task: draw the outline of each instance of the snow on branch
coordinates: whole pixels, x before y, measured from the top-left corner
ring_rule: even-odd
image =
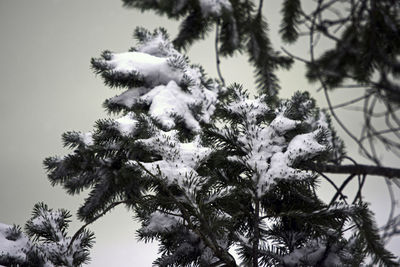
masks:
[[[66,234],[66,230],[68,226],[71,215],[67,211],[62,209],[55,211],[48,208],[44,203],[39,203],[34,206],[32,218],[26,224],[26,236],[17,225],[12,227],[0,223],[0,264],[8,266],[26,266],[25,263],[29,266],[65,266],[72,267],[80,265],[89,261],[89,248],[91,248],[93,243],[93,233],[86,231],[81,232],[77,238],[73,241]]]
[[[75,266],[89,261],[89,254],[88,249],[93,245],[93,233],[86,231],[82,232],[79,237],[75,239],[70,246],[71,238],[67,236],[66,231],[71,215],[67,211],[62,209],[54,211],[42,203],[38,203],[34,207],[32,218],[27,222],[26,227],[28,236],[41,242],[37,246],[39,251],[41,252],[46,259],[55,264],[61,264],[67,266]]]
[[[221,88],[216,82],[206,78],[200,66],[190,65],[188,59],[173,48],[164,31],[160,28],[152,33],[138,27],[136,33],[139,43],[137,47],[128,52],[120,53],[104,52],[101,58],[92,60],[92,64],[97,73],[101,74],[108,85],[128,87],[127,91],[106,101],[105,106],[111,111],[132,110],[142,110],[145,106],[151,116],[156,119],[167,129],[173,128],[179,121],[183,121],[185,126],[191,131],[199,131],[201,122],[208,123],[214,111],[218,92]]]
[[[261,196],[267,192],[271,186],[275,184],[277,180],[286,179],[306,179],[312,177],[313,173],[302,170],[297,167],[298,163],[315,157],[324,152],[328,152],[330,148],[328,140],[331,136],[328,124],[324,119],[315,109],[309,99],[300,93],[296,94],[290,101],[284,101],[274,110],[267,105],[268,98],[264,95],[252,99],[238,87],[233,86],[230,93],[230,97],[221,107],[227,117],[232,119],[232,123],[238,124],[237,142],[238,150],[243,152],[241,154],[228,156],[228,160],[240,163],[248,168],[250,178],[256,185],[256,195]],[[231,137],[230,130],[215,130],[227,140]],[[308,127],[307,131],[300,129]],[[265,119],[272,116],[272,120]]]
[[[26,261],[27,253],[30,249],[32,245],[28,237],[22,233],[19,227],[15,226],[11,226],[4,224],[0,223],[0,264],[4,264],[7,262],[17,262],[21,263]]]
[[[203,161],[207,159],[211,152],[212,149],[202,146],[199,135],[197,136],[190,142],[180,142],[178,136],[179,132],[175,130],[171,130],[166,132],[155,127],[153,128],[154,134],[149,139],[140,139],[136,141],[150,151],[161,156],[161,160],[150,162],[141,162],[142,166],[155,175],[161,175],[167,184],[176,184],[183,187],[185,181],[190,177],[198,177],[196,170]],[[132,160],[131,164],[136,164]]]

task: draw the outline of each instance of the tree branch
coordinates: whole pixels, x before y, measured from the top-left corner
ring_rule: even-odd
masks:
[[[330,164],[312,163],[307,163],[304,165],[304,169],[313,171],[318,172],[330,173],[343,174],[369,175],[383,176],[389,178],[400,178],[400,169],[394,168],[376,166],[359,164],[355,165],[334,165]]]
[[[94,222],[98,219],[104,215],[109,211],[115,207],[121,204],[126,203],[126,201],[120,201],[112,203],[99,214],[91,219],[85,224],[78,229],[78,230],[71,239],[67,248],[66,252],[71,248],[74,242],[78,237],[85,229],[87,226]]]
[[[225,81],[222,75],[221,70],[220,63],[221,65],[219,54],[219,44],[218,46],[219,38],[219,28],[220,22],[218,18],[216,25],[216,29],[215,44],[216,62],[217,72],[219,77],[221,81],[223,86],[225,86]]]

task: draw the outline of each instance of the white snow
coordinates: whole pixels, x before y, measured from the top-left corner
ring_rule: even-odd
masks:
[[[252,124],[256,124],[256,118],[265,114],[270,110],[268,106],[264,103],[265,94],[255,99],[250,99],[243,94],[237,94],[238,99],[230,103],[226,108],[229,112],[245,117],[248,122]]]
[[[61,227],[61,223],[64,219],[63,213],[59,210],[49,210],[42,208],[38,210],[38,215],[30,220],[30,227],[31,227],[40,231],[44,231],[51,234],[51,239],[36,244],[38,249],[47,259],[51,259],[53,255],[62,255],[63,260],[69,264],[69,266],[73,266],[74,255],[81,251],[82,243],[81,245],[82,240],[81,240],[80,236],[74,240],[73,245],[67,250],[71,240],[71,237],[67,237],[65,232],[62,231]],[[52,266],[50,262],[48,263]]]
[[[182,187],[185,187],[184,182],[188,177],[196,177],[197,175],[196,169],[202,161],[206,159],[211,152],[211,149],[201,146],[199,138],[195,138],[192,142],[184,143],[179,142],[178,137],[178,133],[175,129],[167,132],[161,130],[157,130],[151,138],[138,140],[136,141],[142,144],[152,151],[162,156],[162,160],[151,162],[140,162],[144,167],[153,174],[156,175],[161,174],[168,184],[176,184]]]
[[[50,212],[44,209],[41,209],[39,215],[34,218],[31,221],[31,225],[35,228],[44,231],[47,229],[52,229],[50,230],[53,236],[53,239],[57,241],[62,241],[64,238],[62,231],[61,231],[59,223],[63,220],[62,213],[59,211],[52,211]],[[53,244],[49,244],[49,246],[53,246]]]
[[[211,152],[211,148],[203,147],[198,136],[191,142],[180,142],[178,138],[178,131],[172,130],[165,132],[154,127],[153,132],[153,136],[147,139],[141,139],[136,141],[152,152],[162,157],[162,159],[152,162],[142,162],[128,161],[127,164],[136,166],[140,165],[144,174],[149,175],[150,172],[152,177],[156,177],[168,185],[177,185],[185,193],[176,201],[181,201],[190,204],[193,208],[198,209],[196,199],[197,193],[202,187],[206,181],[206,177],[199,176],[196,170],[203,161],[208,158]],[[227,192],[221,192],[222,195]]]
[[[111,60],[103,62],[110,66],[113,71],[128,74],[132,73],[137,72],[144,76],[146,83],[154,86],[162,84],[166,84],[170,81],[173,80],[178,83],[182,78],[182,73],[172,68],[169,65],[166,57],[161,57],[153,56],[149,54],[138,52],[125,52],[123,53],[112,53]]]
[[[281,146],[281,151],[275,151],[270,159],[270,165],[268,169],[265,173],[265,175],[261,175],[259,181],[258,193],[261,194],[273,184],[275,179],[304,179],[310,177],[311,173],[294,168],[293,167],[298,160],[306,160],[311,157],[315,156],[324,151],[327,150],[327,147],[318,143],[315,139],[316,136],[320,130],[316,130],[312,132],[295,136],[288,145]],[[278,134],[283,134],[294,125],[291,120],[284,120],[279,116],[276,117],[280,122],[285,121],[289,123],[287,125],[279,123],[280,127],[276,128],[274,125],[274,130],[278,129]],[[286,147],[286,151],[284,153],[282,149]],[[274,120],[271,125],[275,124]],[[279,140],[276,137],[275,140]]]
[[[108,100],[110,104],[111,103],[115,104],[122,105],[128,108],[132,108],[133,105],[139,101],[140,96],[145,94],[151,90],[151,89],[144,87],[140,87],[136,88],[130,89],[121,94],[111,98]]]
[[[154,33],[146,32],[141,32],[147,36],[142,40],[139,43],[136,47],[136,50],[139,52],[146,53],[158,57],[169,57],[178,56],[181,54],[176,50],[174,49],[172,44],[161,30],[157,29]],[[181,0],[182,4],[188,0]],[[174,1],[177,2],[179,1]]]
[[[327,149],[327,147],[317,142],[316,138],[325,125],[323,121],[319,122],[318,128],[312,132],[298,135],[291,140],[287,140],[284,136],[287,132],[296,129],[301,122],[287,118],[284,114],[286,109],[285,104],[275,111],[275,117],[268,125],[258,122],[257,118],[265,116],[271,110],[265,103],[263,95],[253,100],[249,99],[247,95],[235,88],[235,100],[224,106],[225,110],[233,114],[239,115],[243,120],[243,128],[239,130],[238,140],[241,144],[241,148],[246,154],[243,156],[229,156],[228,160],[242,163],[251,170],[252,180],[257,186],[257,195],[260,196],[267,192],[277,179],[304,179],[311,176],[311,173],[297,169],[293,166],[300,160],[306,160],[319,154]],[[222,129],[219,134],[229,137],[229,129]]]
[[[80,137],[82,141],[86,146],[90,146],[94,144],[93,141],[93,134],[92,132],[88,132],[86,133],[82,133],[81,132]]]
[[[143,53],[158,57],[168,57],[179,54],[173,47],[171,43],[163,37],[161,33],[158,33],[157,35],[153,37],[149,36],[148,40],[137,47],[137,50]]]
[[[107,65],[106,69],[111,72],[116,74],[120,73],[122,74],[139,73],[144,79],[146,87],[131,88],[121,94],[109,99],[107,103],[122,105],[129,109],[138,103],[149,105],[149,114],[159,121],[165,128],[170,129],[174,127],[176,123],[176,118],[182,118],[184,123],[188,129],[196,132],[200,130],[200,122],[208,123],[215,110],[218,91],[222,89],[216,83],[210,89],[206,88],[203,83],[203,75],[199,67],[189,65],[187,58],[174,49],[172,45],[166,38],[160,30],[154,34],[144,32],[145,36],[137,48],[137,52],[111,53],[110,59],[102,59],[102,64]],[[196,114],[194,114],[193,107],[196,107]],[[186,84],[189,79],[190,83]],[[184,83],[185,89],[182,88]]]
[[[46,262],[44,266],[49,267],[54,266],[51,262],[52,255],[63,255],[63,260],[69,263],[69,266],[72,266],[74,254],[81,251],[80,238],[77,238],[70,250],[66,251],[67,248],[71,239],[70,237],[65,237],[60,228],[60,223],[63,218],[61,211],[49,211],[44,209],[38,210],[38,215],[30,220],[30,227],[32,227],[40,232],[43,231],[51,235],[51,239],[44,242],[36,242],[34,245],[25,234],[21,232],[20,236],[15,240],[11,240],[9,234],[13,226],[10,226],[0,223],[0,255],[8,255],[15,258],[19,258],[22,262],[26,260],[26,253],[35,247],[40,255],[44,256]]]
[[[320,131],[319,129],[312,132],[295,136],[290,142],[285,153],[288,159],[292,161],[292,164],[296,158],[300,158],[306,160],[311,156],[315,155],[325,150],[326,150],[326,146],[320,144],[316,141],[316,137]]]
[[[115,120],[115,121],[117,124],[117,128],[122,135],[125,136],[126,136],[132,133],[135,128],[136,124],[137,124],[137,120],[133,119],[133,113],[128,113],[128,114],[122,117]]]
[[[276,118],[270,123],[270,127],[278,134],[281,135],[287,132],[296,128],[301,122],[299,121],[292,120],[288,118],[283,115],[283,112],[282,112],[278,114],[277,114]]]
[[[302,261],[306,263],[308,267],[309,266],[314,266],[321,258],[325,257],[324,264],[327,266],[342,266],[344,262],[342,262],[337,254],[334,250],[329,253],[325,255],[326,246],[324,241],[312,240],[302,247],[294,249],[294,251],[288,254],[283,257],[283,261],[285,264],[285,266],[298,266],[298,263]]]
[[[145,101],[146,103],[151,104],[149,114],[160,121],[165,126],[169,129],[175,126],[175,124],[173,116],[176,115],[183,117],[186,125],[189,129],[198,131],[200,128],[199,122],[194,118],[192,113],[189,109],[189,106],[195,104],[196,100],[194,97],[187,93],[183,92],[181,88],[173,81],[170,81],[166,86],[162,85],[156,87],[148,93],[142,96],[141,99]]]
[[[188,87],[188,91],[184,91],[174,80],[170,80],[166,85],[159,85],[150,89],[142,87],[130,89],[121,94],[110,99],[109,102],[123,105],[130,109],[135,103],[144,103],[149,105],[149,114],[159,121],[165,128],[170,129],[174,127],[176,117],[182,118],[187,128],[193,131],[200,131],[200,122],[209,122],[212,114],[214,113],[217,100],[217,93],[202,87],[198,73],[193,69],[188,70],[195,79],[192,80],[199,85]],[[125,134],[132,129],[127,126],[129,125],[133,126],[133,122],[127,117],[118,120],[121,126],[120,130]],[[191,106],[200,106],[200,113],[195,118]],[[124,128],[126,126],[129,128]]]
[[[176,226],[183,221],[182,220],[182,219],[176,216],[170,215],[156,211],[150,215],[149,223],[146,227],[141,229],[143,230],[151,232],[156,232],[161,233],[167,231]]]
[[[8,225],[0,223],[0,255],[5,255],[9,254],[9,255],[14,257],[21,258],[23,261],[26,257],[26,255],[24,251],[27,251],[31,245],[29,240],[22,232],[20,237],[16,240],[11,240],[7,238],[12,227]]]

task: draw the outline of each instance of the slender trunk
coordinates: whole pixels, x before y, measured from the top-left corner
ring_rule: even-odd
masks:
[[[260,199],[256,198],[255,202],[254,227],[253,243],[252,260],[252,266],[254,267],[258,267],[258,254],[260,234],[259,229],[259,213],[260,205],[259,200]]]

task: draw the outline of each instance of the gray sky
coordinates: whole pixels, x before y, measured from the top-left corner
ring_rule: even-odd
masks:
[[[123,8],[121,0],[0,0],[0,204],[0,221],[9,224],[15,223],[23,225],[29,217],[34,204],[42,200],[53,208],[66,208],[75,213],[84,196],[69,196],[59,187],[52,188],[47,179],[42,164],[43,159],[48,156],[65,154],[69,151],[62,148],[61,134],[67,130],[90,131],[96,119],[108,117],[101,106],[103,100],[118,93],[115,89],[105,87],[100,77],[96,77],[90,69],[90,58],[99,56],[101,52],[106,49],[117,52],[127,51],[134,43],[131,37],[135,26],[143,26],[151,30],[159,26],[166,27],[172,37],[177,33],[177,23],[151,13],[142,14],[135,10]],[[92,266],[149,266],[155,258],[157,250],[155,245],[137,244],[134,239],[136,225],[127,211],[123,208],[119,208],[90,227],[96,233],[96,244],[92,252]],[[310,90],[317,99],[320,106],[326,105],[321,95],[314,94],[316,90],[304,80],[304,71],[301,64],[296,64],[290,73],[280,73],[282,84],[281,96],[288,97],[296,90]],[[222,62],[222,71],[227,83],[238,82],[244,84],[245,88],[252,89],[252,70],[242,56],[238,58]],[[195,45],[189,52],[191,62],[202,64],[209,76],[216,77],[213,41],[207,40]],[[385,219],[388,209],[387,194],[380,178],[367,182],[365,190],[379,218]],[[276,33],[281,1],[270,1],[264,4],[272,30],[271,35],[274,40],[278,40]],[[361,123],[357,117],[349,113],[348,120],[355,128],[360,127]],[[305,48],[300,45],[288,48],[295,53],[299,53]],[[71,232],[77,229],[80,224],[75,220],[71,227]],[[354,151],[354,145],[347,142],[348,151]],[[397,164],[393,161],[390,165]]]

